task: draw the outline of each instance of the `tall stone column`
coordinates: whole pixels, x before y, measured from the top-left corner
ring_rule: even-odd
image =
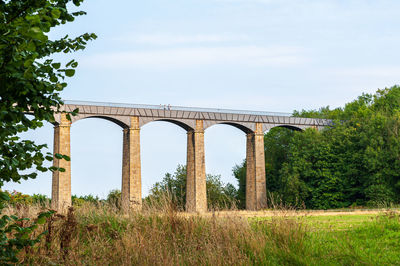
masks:
[[[187,136],[188,136],[187,147],[187,168],[186,201],[186,211],[191,212],[207,212],[206,180],[205,167],[204,135],[204,131],[203,120],[196,120],[196,129],[193,131],[188,131]]]
[[[58,171],[53,171],[52,182],[52,198],[51,207],[56,210],[61,212],[66,210],[70,206],[72,205],[71,200],[71,162],[64,159],[58,159],[54,156],[53,165],[54,167],[66,169],[64,172]],[[61,120],[59,124],[54,127],[54,144],[53,151],[54,155],[58,153],[58,154],[65,155],[70,157],[70,132],[71,122],[67,119],[65,114],[61,114]]]
[[[187,132],[187,162],[186,169],[187,173],[186,188],[186,211],[190,212],[194,212],[195,210],[195,187],[194,168],[195,170],[194,164],[195,160],[194,151],[194,131],[191,130]]]
[[[261,123],[256,123],[256,128],[255,132],[248,133],[247,136],[246,158],[247,163],[246,176],[246,209],[251,210],[257,210],[266,207],[267,200],[266,193],[265,161],[264,152],[264,136]]]
[[[254,148],[255,136],[253,132],[249,133],[247,133],[246,138],[246,209],[249,210],[254,210],[256,205],[256,194],[255,183],[256,179],[255,179]]]
[[[122,172],[122,178],[121,201],[122,208],[124,212],[128,212],[130,209],[134,209],[139,210],[142,206],[141,183],[141,171],[140,148],[140,136],[139,117],[131,117],[131,127],[123,130],[123,149]]]

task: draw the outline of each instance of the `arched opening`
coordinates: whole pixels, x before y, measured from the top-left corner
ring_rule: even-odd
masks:
[[[162,181],[166,174],[168,173],[172,175],[176,172],[178,165],[186,166],[187,146],[187,137],[186,130],[191,128],[189,126],[181,122],[173,120],[158,120],[147,123],[141,127],[141,141],[141,164],[142,196],[143,198],[149,195],[150,189],[158,182]]]
[[[216,125],[229,125],[238,129],[242,131],[246,134],[252,132],[252,130],[245,126],[239,124],[226,122],[222,122],[224,123],[220,123]]]
[[[186,131],[193,130],[193,128],[187,124],[183,122],[177,120],[169,119],[159,119],[152,122],[160,121],[163,122],[167,122],[171,123],[180,127]]]
[[[273,199],[276,202],[280,202],[282,199],[282,191],[284,191],[287,184],[285,182],[286,179],[281,175],[283,175],[282,170],[284,163],[288,161],[289,157],[290,149],[291,142],[297,133],[302,131],[300,128],[292,126],[277,126],[265,132],[264,141],[265,162],[266,172],[266,186],[269,197],[268,201]]]
[[[74,122],[71,127],[71,191],[72,195],[82,196],[91,194],[100,198],[106,198],[109,192],[114,189],[121,189],[122,163],[122,129],[119,123],[110,119],[103,117],[88,117],[91,118],[102,118],[100,119],[84,119]]]
[[[120,120],[107,116],[95,115],[93,116],[89,116],[81,118],[76,119],[75,121],[73,120],[74,123],[80,120],[91,118],[96,118],[106,120],[114,123],[118,125],[123,128],[125,128],[129,127],[129,126]]]
[[[234,186],[237,191],[239,187],[238,179],[236,179],[233,173],[233,168],[237,165],[241,165],[246,157],[246,133],[251,130],[247,128],[233,123],[220,123],[222,124],[217,124],[210,127],[205,131],[205,151],[206,173],[215,176],[220,176],[220,179],[225,185],[230,184]]]
[[[280,125],[273,128],[279,127],[284,128],[295,131],[302,131],[304,130],[300,128],[295,126],[289,125]]]

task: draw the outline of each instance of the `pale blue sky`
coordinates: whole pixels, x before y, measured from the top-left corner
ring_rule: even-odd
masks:
[[[342,106],[364,92],[373,93],[376,89],[400,83],[400,16],[400,1],[349,0],[345,1],[297,0],[235,0],[123,1],[87,0],[81,7],[88,15],[77,19],[74,23],[59,28],[51,36],[72,35],[85,32],[95,32],[99,37],[95,42],[89,43],[86,50],[72,55],[80,63],[76,75],[68,81],[69,85],[62,95],[64,99],[113,102],[174,105],[291,112],[295,109],[313,109],[328,105],[332,107]],[[116,125],[104,120],[86,119],[72,125],[72,193],[80,195],[89,193],[105,197],[109,190],[121,187],[122,130]],[[173,172],[178,163],[184,164],[186,160],[186,134],[180,127],[164,122],[146,124],[141,130],[142,158],[142,180],[144,193],[167,172]],[[236,184],[230,170],[245,158],[245,135],[240,131],[224,124],[207,129],[205,137],[206,161],[206,172],[214,174],[221,174],[223,181]],[[5,189],[15,189],[27,193],[51,194],[51,173],[39,175],[38,179],[17,184],[6,184]],[[28,135],[41,142],[48,142],[52,148],[52,126],[47,126]]]

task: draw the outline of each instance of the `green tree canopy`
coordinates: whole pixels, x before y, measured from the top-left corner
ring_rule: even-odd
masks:
[[[15,1],[0,1],[0,138],[0,188],[4,182],[13,181],[17,182],[22,179],[35,178],[37,174],[35,171],[21,173],[21,171],[30,169],[34,166],[36,170],[43,171],[47,170],[43,165],[44,160],[51,160],[52,156],[45,157],[41,151],[47,145],[37,145],[33,141],[20,139],[16,134],[43,126],[43,121],[54,122],[54,115],[62,104],[59,94],[67,85],[64,81],[65,77],[73,76],[78,63],[73,60],[63,65],[59,62],[55,62],[51,56],[57,53],[68,53],[84,49],[87,41],[95,39],[96,35],[87,33],[71,39],[68,35],[60,39],[54,40],[49,39],[49,32],[59,25],[74,21],[75,17],[86,14],[82,11],[70,13],[67,6],[70,1],[78,7],[83,0],[25,0]],[[27,113],[31,115],[29,119]]]
[[[171,198],[174,204],[178,209],[183,210],[185,209],[186,199],[186,176],[187,178],[186,166],[178,165],[178,166],[174,174],[166,173],[161,182],[157,182],[151,189],[149,195],[144,199],[147,201],[162,201],[166,196]],[[234,205],[237,197],[237,190],[231,183],[225,184],[223,183],[220,176],[207,174],[206,177],[206,188],[208,209],[214,209],[229,208]]]
[[[6,181],[18,182],[22,180],[37,177],[37,171],[48,171],[43,165],[45,160],[51,161],[54,157],[49,152],[46,156],[42,151],[46,144],[38,144],[28,139],[21,139],[17,134],[43,126],[44,121],[54,123],[54,116],[59,110],[63,103],[58,93],[67,87],[64,78],[73,76],[78,63],[73,60],[65,64],[54,61],[53,55],[57,53],[68,53],[84,49],[88,41],[95,39],[97,35],[86,33],[80,36],[71,38],[67,35],[60,39],[50,40],[49,35],[50,31],[59,25],[74,21],[75,17],[85,15],[83,11],[71,12],[67,9],[71,3],[78,7],[83,0],[0,0],[0,189]],[[15,216],[3,215],[0,220],[0,264],[13,263],[17,262],[16,253],[22,248],[33,245],[40,240],[30,238],[30,233],[40,224],[44,223],[46,218],[51,212],[40,214],[38,218],[32,225],[24,227],[21,219]],[[8,194],[0,191],[0,211],[4,208],[5,204],[9,199]],[[67,156],[56,154],[57,158],[69,159]],[[50,167],[50,170],[64,170]]]
[[[301,132],[297,132],[282,128],[274,128],[265,134],[265,151],[267,190],[272,197],[278,198],[287,204],[298,206],[304,205],[308,208],[323,209],[347,207],[353,205],[361,205],[380,206],[394,203],[398,204],[400,200],[400,137],[399,133],[400,123],[400,86],[395,86],[378,91],[374,94],[364,94],[343,107],[330,110],[329,106],[318,110],[294,112],[294,116],[322,118],[333,119],[333,125],[321,131],[310,129]],[[245,185],[245,163],[234,168],[234,173],[239,182],[238,197],[243,207]]]

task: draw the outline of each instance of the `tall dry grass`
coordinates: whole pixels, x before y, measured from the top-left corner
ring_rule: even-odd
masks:
[[[239,216],[225,216],[221,217],[216,214],[207,216],[197,215],[188,215],[178,211],[170,199],[166,198],[161,202],[146,204],[141,212],[133,211],[125,215],[112,205],[102,205],[84,204],[78,207],[69,209],[67,215],[56,214],[34,233],[38,234],[47,229],[47,234],[37,246],[23,251],[20,255],[21,263],[43,265],[55,264],[70,265],[192,265],[225,265],[272,264],[278,263],[281,259],[298,260],[298,254],[302,253],[304,239],[307,232],[301,222],[283,217],[274,217],[270,220],[253,223]],[[10,207],[7,212],[32,219],[38,212],[43,210],[43,206],[20,206],[18,208]]]

